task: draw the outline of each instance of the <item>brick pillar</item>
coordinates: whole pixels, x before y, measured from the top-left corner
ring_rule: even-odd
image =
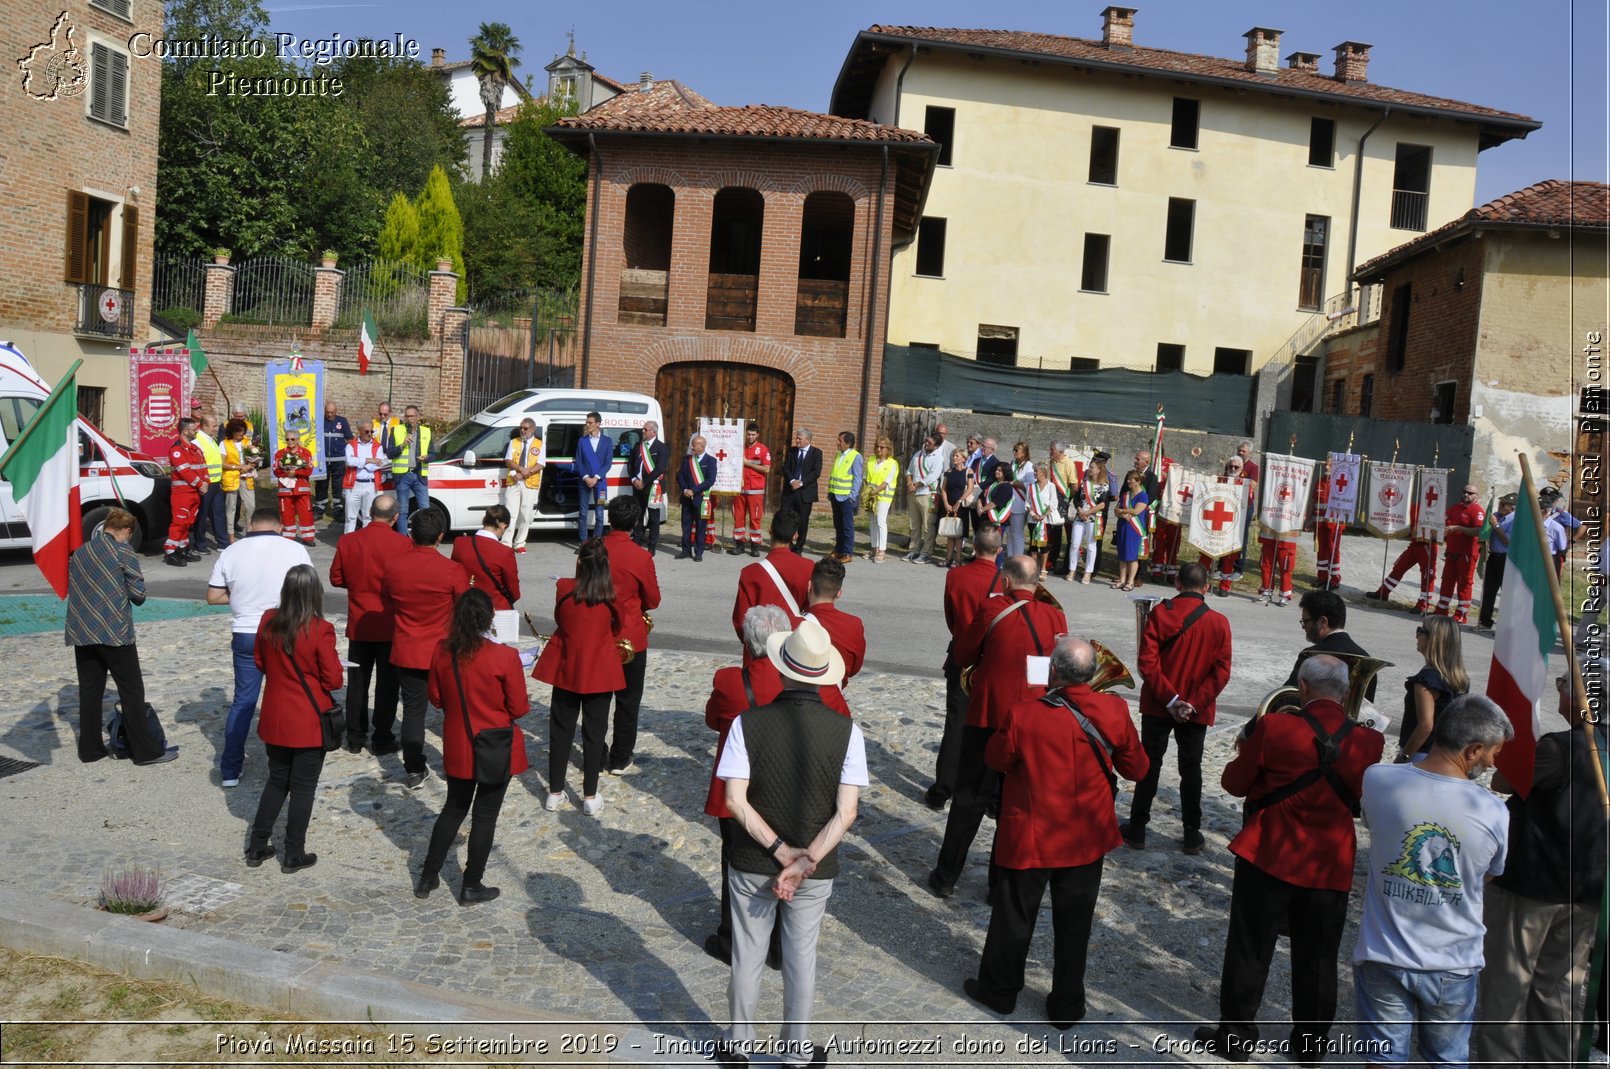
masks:
[[[443,315],[455,305],[458,276],[451,269],[452,263],[446,259],[437,261],[437,269],[429,274],[428,321],[431,340],[440,341],[444,335]]]
[[[215,256],[214,264],[206,265],[202,327],[209,328],[215,326],[223,315],[232,311],[235,269],[229,265],[229,257],[226,253]]]
[[[471,312],[468,308],[455,306],[444,309],[441,317],[439,379],[438,389],[440,412],[438,418],[454,423],[459,416],[463,400],[463,386],[465,366],[464,332]],[[456,276],[448,275],[456,281]]]
[[[315,269],[315,281],[311,322],[311,329],[316,333],[322,332],[334,324],[340,304],[344,272],[336,268],[334,259],[326,259],[321,266]]]

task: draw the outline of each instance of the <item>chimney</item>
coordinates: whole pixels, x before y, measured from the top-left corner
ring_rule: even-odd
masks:
[[[1370,44],[1348,41],[1335,46],[1335,79],[1348,84],[1360,84],[1367,81],[1367,72]]]
[[[1288,66],[1291,70],[1317,74],[1319,69],[1320,54],[1300,51],[1291,53],[1287,58]]]
[[[1244,35],[1247,41],[1245,66],[1246,70],[1272,78],[1277,74],[1279,65],[1278,49],[1282,30],[1259,27],[1254,27]]]
[[[1138,9],[1115,6],[1110,6],[1103,10],[1103,44],[1110,49],[1127,49],[1133,46],[1134,17]]]
[[[640,77],[639,92],[646,93],[650,91],[654,84],[654,79],[651,71],[642,71]]]
[[[431,54],[431,67],[445,67],[445,49],[441,48],[433,48]]]

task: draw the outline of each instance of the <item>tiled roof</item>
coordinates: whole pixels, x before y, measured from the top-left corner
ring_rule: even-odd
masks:
[[[1601,182],[1548,179],[1472,209],[1456,219],[1391,250],[1359,266],[1354,273],[1354,280],[1366,280],[1391,265],[1403,261],[1440,244],[1456,233],[1479,229],[1516,228],[1610,229],[1610,185]]]
[[[564,118],[555,123],[556,130],[628,132],[632,133],[767,137],[790,139],[866,141],[872,143],[932,144],[924,133],[874,123],[786,107],[762,105],[719,106],[675,80],[660,80],[647,93],[634,88],[589,110],[583,115]]]
[[[494,115],[494,126],[505,126],[516,118],[520,109],[521,105],[512,105],[497,111]],[[482,128],[485,124],[485,115],[484,110],[460,120],[460,128]]]
[[[1163,73],[1195,79],[1234,83],[1271,92],[1295,92],[1369,104],[1386,104],[1451,113],[1504,125],[1517,124],[1533,129],[1540,124],[1526,116],[1478,105],[1367,83],[1349,84],[1317,72],[1281,68],[1270,76],[1247,70],[1243,60],[1144,47],[1110,48],[1100,41],[1021,31],[873,25],[863,36],[911,39],[965,49],[984,49],[1062,59],[1072,62]],[[1523,135],[1526,130],[1517,130],[1509,136]]]

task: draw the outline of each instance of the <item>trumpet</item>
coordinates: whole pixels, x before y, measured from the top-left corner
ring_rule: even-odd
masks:
[[[653,616],[650,612],[644,611],[642,617],[646,632],[650,632],[654,629],[655,623]]]
[[[1340,652],[1327,652],[1322,655],[1334,657],[1346,663],[1349,671],[1349,691],[1343,706],[1348,719],[1358,720],[1370,684],[1382,669],[1395,666],[1390,662],[1378,658]],[[1270,712],[1283,711],[1301,706],[1297,687],[1284,685],[1271,690],[1260,702],[1255,713],[1253,722]]]
[[[1110,648],[1098,641],[1090,640],[1095,652],[1095,672],[1088,685],[1095,692],[1106,692],[1120,686],[1132,689],[1136,686],[1134,677],[1130,670]],[[959,683],[964,694],[970,694],[977,665],[971,665],[962,669],[959,675]]]

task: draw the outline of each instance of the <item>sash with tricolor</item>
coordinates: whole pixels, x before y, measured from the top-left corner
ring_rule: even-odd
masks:
[[[998,507],[994,504],[991,496],[986,496],[985,512],[995,525],[1003,526],[1007,523],[1011,512],[1013,498],[1009,498]],[[992,487],[990,491],[986,491],[987,495],[991,495]],[[1014,485],[1014,499],[1016,495],[1016,489]]]
[[[1082,480],[1084,488],[1085,507],[1093,511],[1088,522],[1093,523],[1092,536],[1096,542],[1100,542],[1104,536],[1106,515],[1106,502],[1110,495],[1110,486],[1102,487],[1099,499],[1088,477]]]
[[[1149,545],[1151,510],[1146,508],[1136,515],[1123,516],[1122,520],[1139,538],[1137,559],[1142,559],[1149,556],[1150,549]],[[1126,488],[1119,494],[1119,508],[1130,508],[1131,492]]]
[[[663,475],[654,479],[648,489],[648,508],[659,508],[664,505]],[[653,465],[647,439],[639,444],[640,472],[640,477],[652,470]]]
[[[1046,514],[1057,507],[1058,501],[1053,484],[1043,488],[1037,484],[1032,488],[1033,504],[1041,519],[1037,521],[1031,521],[1029,525],[1032,540],[1037,542],[1045,540],[1047,527],[1044,518]]]

